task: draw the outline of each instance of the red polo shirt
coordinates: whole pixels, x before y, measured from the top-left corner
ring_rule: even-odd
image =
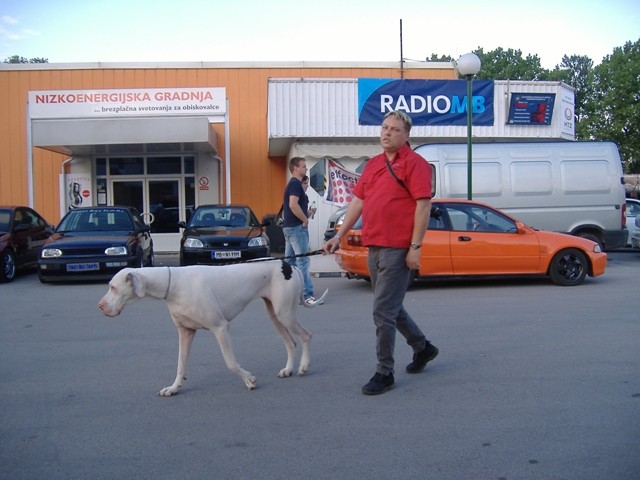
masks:
[[[363,220],[362,234],[363,244],[369,246],[408,248],[411,242],[416,204],[416,199],[431,198],[432,169],[424,158],[414,152],[408,145],[404,145],[397,153],[391,164],[395,174],[406,186],[411,194],[396,181],[386,166],[386,153],[370,158],[353,193],[364,201],[362,214]]]

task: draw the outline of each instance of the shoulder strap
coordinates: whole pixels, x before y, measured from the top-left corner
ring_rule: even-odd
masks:
[[[389,161],[385,160],[386,165],[389,171],[394,178],[398,183],[401,186],[410,194],[410,192],[408,188],[404,182],[399,179],[393,170]]]

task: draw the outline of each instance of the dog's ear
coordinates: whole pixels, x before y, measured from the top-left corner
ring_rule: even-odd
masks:
[[[136,271],[132,271],[127,274],[127,279],[131,284],[134,292],[136,296],[140,297],[144,297],[145,293],[146,285],[145,279],[140,275],[138,275]]]

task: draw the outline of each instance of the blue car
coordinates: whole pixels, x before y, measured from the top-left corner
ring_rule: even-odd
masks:
[[[47,240],[42,248],[38,261],[38,273],[40,281],[44,283],[54,281],[108,280],[122,268],[131,267],[153,266],[154,260],[153,243],[150,234],[150,227],[145,224],[140,214],[135,208],[126,206],[104,206],[102,207],[84,207],[71,210],[65,215],[56,228],[54,234]]]

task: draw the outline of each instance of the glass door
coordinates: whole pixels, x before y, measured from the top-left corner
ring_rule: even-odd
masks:
[[[161,180],[147,180],[148,201],[149,207],[147,211],[151,212],[154,218],[150,225],[152,233],[178,233],[179,231],[177,224],[180,218],[181,205],[180,184],[179,180],[173,179],[163,179]]]
[[[112,205],[134,206],[141,213],[146,212],[144,200],[144,180],[119,180],[112,182],[112,187],[113,193],[110,197],[113,201]]]
[[[184,218],[184,200],[181,186],[182,178],[165,178],[163,179],[121,179],[111,181],[113,205],[128,205],[137,208],[151,228],[155,251],[179,252],[179,243],[180,233],[177,223],[181,217]]]

